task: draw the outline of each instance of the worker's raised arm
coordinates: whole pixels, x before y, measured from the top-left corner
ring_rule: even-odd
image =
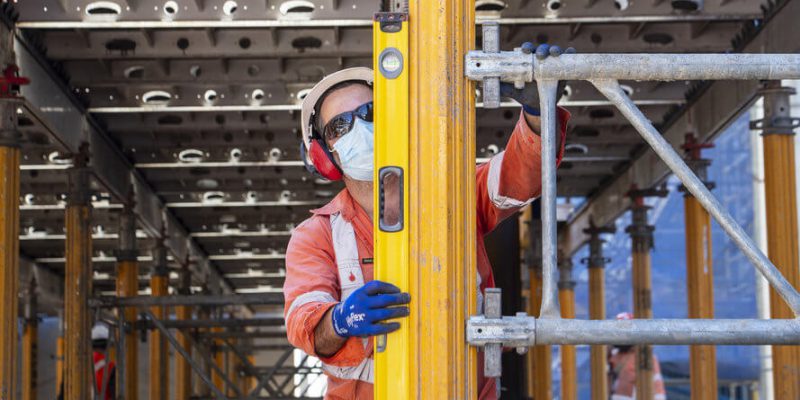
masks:
[[[484,233],[490,232],[500,222],[537,198],[541,192],[541,126],[538,91],[535,83],[530,83],[520,90],[509,83],[502,83],[501,94],[505,97],[513,98],[523,106],[520,116],[504,151],[492,157],[488,163],[477,167],[477,197],[478,229]],[[556,164],[560,164],[563,155],[566,138],[566,128],[570,115],[565,109],[559,108],[557,112],[557,144],[558,148]],[[556,46],[543,45],[536,47],[529,43],[523,43],[522,50],[536,53],[537,58],[543,59],[549,56],[558,56],[564,52]],[[574,53],[574,49],[569,48],[566,53]],[[564,91],[561,83],[559,90]]]

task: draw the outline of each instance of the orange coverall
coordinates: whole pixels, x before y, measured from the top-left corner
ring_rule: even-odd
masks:
[[[285,312],[288,341],[311,356],[316,356],[314,337],[315,328],[325,313],[340,300],[341,290],[332,237],[330,217],[337,214],[352,225],[356,238],[359,261],[365,283],[373,280],[373,222],[345,188],[331,202],[319,209],[312,210],[313,215],[294,230],[286,253]],[[522,112],[504,152],[493,156],[489,163],[478,166],[476,171],[477,187],[477,269],[479,274],[481,291],[494,286],[493,274],[484,245],[484,236],[493,230],[499,222],[513,214],[539,196],[541,188],[541,139],[529,127]],[[325,399],[354,399],[365,400],[373,398],[373,386],[368,379],[341,379],[325,371],[329,381]],[[367,342],[361,338],[353,337],[347,340],[342,348],[331,357],[319,359],[327,366],[340,367],[356,366],[372,356],[373,347],[372,338]],[[497,399],[496,380],[483,377],[482,359],[479,355],[479,399]],[[563,153],[569,112],[559,108],[558,115],[562,148],[558,152],[557,159],[560,164]],[[298,304],[293,304],[299,295]]]

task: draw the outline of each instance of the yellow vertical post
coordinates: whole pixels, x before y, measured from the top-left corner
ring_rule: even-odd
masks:
[[[139,285],[139,276],[138,253],[136,242],[136,234],[135,217],[133,213],[132,205],[129,201],[119,216],[119,238],[118,249],[116,253],[117,263],[117,276],[116,289],[118,297],[130,297],[138,295]],[[136,400],[138,396],[138,342],[136,333],[133,326],[137,319],[137,309],[132,307],[118,309],[123,316],[126,326],[122,332],[124,339],[123,359],[118,361],[122,364],[122,373],[117,377],[123,398],[127,400]]]
[[[37,365],[38,343],[38,326],[36,290],[36,280],[32,279],[25,293],[25,297],[26,301],[25,306],[22,345],[22,400],[37,400],[37,374],[38,370]]]
[[[780,81],[768,82],[763,92],[765,117],[763,123],[764,161],[768,256],[771,260],[789,282],[796,288],[800,288],[800,265],[798,253],[797,198],[796,190],[794,137],[790,115],[790,96],[795,93],[794,89],[782,87]],[[780,399],[800,399],[800,346],[773,346],[773,374],[775,398]],[[789,308],[772,287],[770,293],[770,309],[772,319],[791,319],[795,317]]]
[[[212,345],[205,348],[204,347],[205,353],[210,359],[205,359],[200,363],[203,368],[204,373],[212,379],[212,382],[216,387],[217,383],[209,363],[214,362],[213,357],[214,351],[213,346],[214,340],[208,342],[212,343]],[[211,390],[201,379],[194,379],[194,391],[201,397],[207,397],[211,396]],[[197,312],[197,320],[206,320],[210,319],[209,307],[198,307]],[[201,333],[207,334],[211,332],[211,328],[198,328],[198,332]]]
[[[59,324],[58,328],[59,334],[56,340],[56,347],[55,369],[56,376],[55,385],[55,393],[61,394],[63,392],[65,383],[64,380],[64,350],[65,352],[64,343],[64,318],[63,311],[59,311],[59,317],[58,315]]]
[[[243,391],[248,393],[256,388],[257,382],[256,376],[252,374],[248,374],[247,378],[246,379],[246,384],[244,385],[245,389],[246,390]],[[247,357],[250,364],[251,365],[255,365],[255,356],[251,354]]]
[[[657,194],[652,191],[632,190],[630,194],[633,200],[632,215],[632,224],[626,229],[632,239],[632,264],[634,317],[638,319],[652,319],[651,258],[650,251],[653,245],[653,233],[654,227],[648,224],[647,215],[648,208],[644,203],[644,196]],[[652,349],[651,345],[638,345],[636,349],[636,387],[637,399],[652,400],[654,395],[653,380],[654,374],[653,370]]]
[[[17,360],[18,279],[19,261],[19,195],[20,187],[19,178],[20,150],[18,146],[19,138],[17,128],[16,99],[0,99],[0,248],[2,252],[0,259],[0,295],[3,305],[0,309],[0,398],[10,398],[16,395],[18,365]]]
[[[603,253],[603,241],[599,235],[603,233],[613,233],[615,229],[611,227],[597,227],[593,225],[583,231],[590,236],[589,245],[589,257],[585,260],[587,264],[589,273],[589,318],[593,320],[606,320],[605,284],[604,268],[607,261]],[[606,400],[609,394],[608,381],[607,345],[592,345],[590,351],[591,387],[591,400]]]
[[[214,347],[213,356],[213,362],[218,366],[221,371],[225,371],[225,362],[224,358],[225,354],[222,347],[222,343],[221,339],[214,339],[212,342]],[[225,389],[225,383],[223,377],[215,370],[213,370],[212,375],[212,381],[215,386],[222,391]],[[223,327],[214,327],[210,329],[212,333],[219,333],[223,332]]]
[[[175,364],[176,400],[188,400],[192,395],[192,372],[188,361],[182,357],[175,357]],[[189,267],[185,265],[181,268],[180,275],[180,282],[178,292],[181,295],[191,295],[191,277]],[[192,354],[191,342],[189,337],[190,333],[186,330],[179,330],[176,336],[179,344],[190,354]],[[184,305],[182,306],[177,306],[175,312],[177,320],[192,320],[192,307]]]
[[[409,355],[415,359],[417,369],[408,372],[412,398],[432,399],[475,398],[477,389],[477,352],[465,342],[465,322],[477,309],[476,276],[476,217],[474,85],[464,77],[464,55],[474,46],[475,36],[474,0],[409,0],[408,5],[409,50],[407,64],[409,76],[409,138],[408,211],[409,269],[418,275],[409,288],[412,300],[411,311],[415,331],[410,334],[417,338]]]
[[[532,316],[538,316],[542,301],[542,271],[541,222],[538,209],[538,204],[534,203],[532,207],[532,215],[530,221],[530,233],[528,239],[530,243],[530,258],[528,259],[530,283],[528,305],[528,314]],[[548,400],[552,398],[552,383],[551,364],[552,354],[550,346],[539,345],[531,348],[528,354],[529,371],[528,376],[528,388],[530,397],[535,400]]]
[[[86,145],[84,145],[81,152],[74,159],[74,167],[69,171],[70,191],[66,212],[66,241],[65,245],[66,261],[65,271],[64,328],[64,339],[65,347],[64,362],[65,400],[82,400],[91,398],[93,372],[91,360],[92,351],[90,340],[91,319],[88,306],[88,299],[92,289],[92,251],[89,173],[87,166]]]
[[[575,319],[575,299],[574,288],[576,284],[572,277],[572,262],[568,255],[561,254],[558,266],[559,272],[558,290],[559,300],[562,318],[567,319]],[[569,345],[561,345],[561,399],[566,400],[577,400],[577,376],[576,353],[575,346]]]
[[[688,311],[689,318],[712,319],[714,314],[711,224],[711,217],[694,196],[682,188],[684,199],[686,239]],[[716,353],[714,345],[692,345],[690,349],[690,392],[693,398],[713,400],[717,398],[717,374]],[[688,134],[683,148],[687,151],[689,165],[703,182],[707,182],[707,168],[711,161],[701,158],[701,150],[713,145],[697,143],[694,135]]]
[[[413,302],[409,307],[416,308],[416,293],[417,271],[409,267],[409,229],[408,225],[409,183],[409,45],[408,14],[404,12],[383,12],[375,14],[373,32],[375,81],[374,86],[375,124],[376,131],[375,146],[375,178],[377,193],[374,206],[374,239],[375,279],[389,282],[410,293]],[[417,313],[412,313],[397,332],[377,337],[375,343],[375,382],[374,391],[376,399],[405,398],[410,400],[420,384],[414,374],[419,368],[415,354],[417,347]]]
[[[17,107],[20,103],[20,99],[13,97],[0,98],[0,248],[2,252],[0,259],[0,300],[3,305],[0,309],[0,398],[7,399],[16,396],[18,373],[17,323],[18,319],[19,221],[19,202],[20,184],[19,173],[20,157]],[[14,45],[14,33],[4,24],[0,24],[0,70],[5,70],[15,63]]]
[[[152,330],[150,333],[149,352],[150,360],[150,371],[149,396],[150,400],[164,400],[168,399],[169,366],[169,356],[166,338],[159,330]],[[162,241],[154,249],[154,266],[151,272],[151,296],[155,297],[168,296],[168,279],[169,277],[166,250]],[[167,307],[161,306],[152,307],[151,311],[154,317],[163,321],[169,314]]]

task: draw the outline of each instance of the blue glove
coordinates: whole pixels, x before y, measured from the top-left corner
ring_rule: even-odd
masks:
[[[524,88],[520,89],[515,88],[513,83],[501,82],[500,87],[501,96],[514,99],[522,105],[525,112],[530,115],[540,116],[538,87],[534,81],[526,84]],[[559,46],[544,44],[535,47],[531,42],[524,42],[521,47],[522,52],[527,54],[534,53],[537,59],[543,60],[550,56],[557,57],[563,54],[572,54],[576,53],[575,49],[570,47],[563,51]],[[560,81],[558,88],[558,99],[563,93],[567,81]]]
[[[378,322],[396,318],[409,316],[409,308],[402,305],[410,303],[410,295],[406,293],[401,293],[400,289],[391,284],[379,281],[371,281],[353,292],[345,301],[338,304],[332,309],[332,322],[335,333],[341,337],[346,338],[355,336],[360,337],[374,336],[392,332],[400,328],[399,322],[383,323]]]

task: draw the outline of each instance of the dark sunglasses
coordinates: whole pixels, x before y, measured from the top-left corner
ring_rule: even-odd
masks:
[[[324,136],[327,140],[332,140],[340,138],[352,130],[356,118],[360,118],[364,121],[369,122],[373,122],[373,102],[369,102],[359,106],[354,110],[342,113],[334,117],[323,127],[322,132]]]

